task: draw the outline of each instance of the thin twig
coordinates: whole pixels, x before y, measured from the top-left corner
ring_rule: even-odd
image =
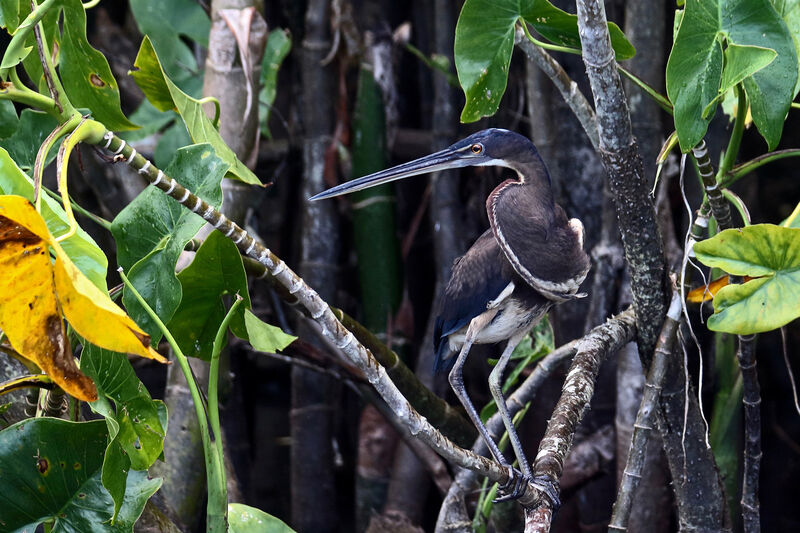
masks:
[[[636,491],[644,469],[646,451],[650,435],[655,427],[655,414],[658,408],[658,401],[667,371],[680,320],[681,310],[681,300],[679,292],[674,291],[668,313],[660,334],[647,377],[640,405],[634,425],[634,430],[626,463],[609,526],[609,531],[626,531]]]
[[[595,113],[590,104],[583,95],[578,86],[569,76],[563,68],[552,56],[529,40],[521,28],[517,28],[515,35],[515,42],[525,53],[529,59],[535,63],[552,81],[581,124],[595,150],[599,150],[600,142]]]

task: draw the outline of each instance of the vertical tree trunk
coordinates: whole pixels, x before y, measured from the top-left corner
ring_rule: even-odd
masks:
[[[637,50],[637,54],[629,62],[628,66],[634,74],[660,92],[664,84],[664,17],[666,6],[659,2],[652,3],[630,1],[625,4],[625,33]],[[647,455],[650,459],[646,463],[628,522],[629,531],[633,533],[647,531],[668,531],[670,524],[670,492],[667,482],[668,476],[661,436],[653,431],[647,446]],[[620,352],[618,360],[617,383],[617,413],[616,418],[618,459],[617,468],[617,480],[621,478],[641,398],[644,379],[641,363],[637,360],[636,351],[628,348]],[[645,181],[651,183],[655,174],[655,163],[663,137],[662,110],[635,85],[627,81],[625,88],[628,95],[633,136],[637,141],[642,156]],[[647,20],[648,24],[642,24],[641,20]]]
[[[328,0],[309,0],[305,16],[305,32],[299,52],[302,85],[303,157],[303,179],[300,202],[303,208],[300,274],[327,301],[335,301],[337,281],[338,232],[335,202],[308,203],[306,199],[324,189],[325,155],[333,129],[333,68],[319,64],[330,48],[330,7]],[[291,458],[292,524],[299,533],[322,533],[336,530],[338,526],[332,443],[332,413],[336,388],[329,376],[294,366],[292,370],[292,405],[290,416],[292,445]],[[310,338],[307,328],[299,327],[299,335]]]

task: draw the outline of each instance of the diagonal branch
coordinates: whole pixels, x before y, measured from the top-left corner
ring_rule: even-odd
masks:
[[[429,446],[446,459],[459,466],[473,470],[486,477],[493,482],[506,483],[509,479],[508,470],[497,463],[458,446],[444,436],[416,411],[389,377],[387,371],[341,322],[335,315],[326,302],[279,258],[250,235],[210,205],[161,171],[124,141],[109,131],[88,140],[114,153],[116,161],[125,161],[155,186],[193,212],[199,215],[236,244],[241,251],[263,264],[271,274],[298,302],[321,327],[323,335],[339,348],[346,357],[363,372],[365,377],[392,410],[400,424],[406,427],[409,433]],[[522,502],[530,504],[537,498],[538,488],[529,483]]]

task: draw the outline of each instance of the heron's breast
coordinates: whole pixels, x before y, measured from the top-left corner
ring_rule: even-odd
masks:
[[[547,311],[550,305],[536,306],[524,305],[521,301],[511,297],[501,303],[497,313],[491,322],[478,333],[474,344],[490,344],[504,341],[521,331],[529,329],[543,317]],[[450,335],[448,339],[451,347],[454,351],[459,350],[465,340],[468,325]]]

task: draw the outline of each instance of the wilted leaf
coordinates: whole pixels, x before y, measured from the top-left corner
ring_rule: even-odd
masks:
[[[132,76],[150,102],[159,110],[175,109],[181,116],[194,143],[210,143],[218,156],[231,166],[228,172],[235,178],[250,184],[261,184],[260,180],[241,162],[223,140],[211,121],[206,115],[199,101],[189,96],[175,85],[164,72],[150,40],[145,36],[134,64],[138,70],[132,71]]]
[[[769,224],[759,224],[739,229],[726,230],[707,240],[694,244],[694,250],[698,260],[708,266],[722,269],[730,274],[755,278],[743,284],[729,285],[720,289],[714,298],[715,313],[708,320],[709,329],[739,334],[749,334],[772,330],[780,327],[800,316],[800,229],[777,226]]]
[[[0,197],[0,262],[3,266],[4,276],[0,277],[0,327],[5,331],[12,345],[19,353],[37,364],[67,392],[82,400],[93,401],[97,399],[96,390],[91,380],[79,371],[74,361],[61,317],[62,311],[77,332],[94,343],[110,349],[164,361],[163,357],[149,347],[149,337],[114,303],[82,274],[51,235],[44,221],[27,199],[12,194]],[[51,265],[49,247],[53,248],[57,260]]]
[[[247,308],[244,313],[245,324],[247,329],[249,340],[253,348],[259,351],[269,353],[275,353],[283,349],[296,340],[296,337],[285,333],[279,328],[263,322]]]
[[[60,242],[61,247],[81,271],[85,275],[101,290],[106,290],[107,257],[91,237],[82,228],[78,227],[77,232],[72,236]],[[21,196],[33,202],[33,180],[17,166],[12,158],[4,149],[0,148],[0,194]],[[64,234],[68,230],[69,226],[66,215],[61,204],[46,194],[42,198],[42,215],[51,234],[56,235]]]
[[[114,509],[113,501],[100,483],[102,458],[108,436],[104,422],[98,421],[76,423],[52,418],[38,418],[22,421],[0,432],[0,475],[3,480],[3,489],[0,493],[0,506],[2,510],[0,530],[10,532],[35,531],[38,524],[47,521],[54,521],[52,532],[111,533],[130,533],[149,498],[161,485],[161,478],[149,479],[146,472],[132,472],[129,477],[123,504],[116,521],[110,522]]]
[[[687,302],[694,303],[700,303],[712,300],[719,290],[730,284],[730,279],[728,275],[718,278],[707,285],[703,285],[692,290],[686,295]],[[752,278],[746,276],[741,280],[744,282],[750,281]]]
[[[68,393],[81,400],[92,401],[97,398],[95,386],[77,367],[70,347],[56,294],[48,245],[49,233],[44,222],[28,201],[18,196],[1,196],[0,201],[0,269],[4,273],[0,278],[0,327],[7,336],[13,348],[24,357],[35,363]]]

